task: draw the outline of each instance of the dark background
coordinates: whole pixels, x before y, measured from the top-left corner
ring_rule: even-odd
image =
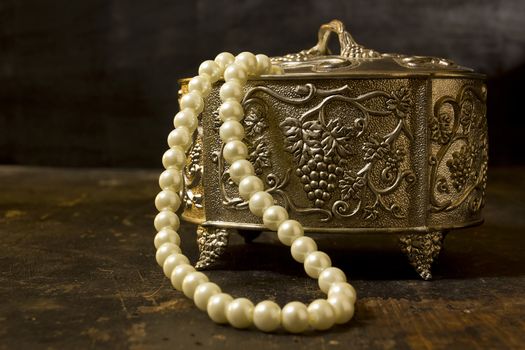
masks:
[[[4,1],[0,2],[0,164],[20,164],[66,166],[160,167],[160,159],[177,105],[177,78],[195,75],[199,63],[223,51],[239,52],[246,50],[276,55],[314,46],[319,25],[337,17],[343,21],[359,43],[379,51],[443,56],[487,74],[489,94],[488,109],[490,144],[490,160],[493,165],[525,164],[522,146],[524,125],[522,86],[525,82],[525,0],[416,1],[412,0],[382,1],[359,0],[349,1],[261,1],[122,1],[110,0],[70,1]]]

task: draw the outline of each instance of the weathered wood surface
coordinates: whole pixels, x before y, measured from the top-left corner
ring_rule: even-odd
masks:
[[[485,222],[483,226],[451,233],[447,238],[444,251],[434,271],[435,281],[421,281],[398,250],[394,237],[366,237],[322,236],[319,243],[349,275],[359,294],[356,316],[350,324],[338,327],[329,332],[313,332],[306,335],[264,334],[251,330],[240,331],[214,324],[187,299],[172,289],[154,260],[152,219],[155,212],[152,202],[156,192],[156,171],[69,170],[40,168],[0,167],[0,349],[70,349],[74,348],[189,349],[203,347],[223,349],[361,349],[517,349],[525,347],[525,169],[491,169]],[[305,301],[321,296],[314,281],[306,277],[300,265],[292,260],[285,247],[278,244],[273,235],[268,233],[247,245],[237,236],[231,244],[219,270],[209,272],[209,276],[229,292],[237,296],[246,295],[256,300],[270,297],[281,303],[293,298]],[[196,252],[193,227],[186,225],[181,229],[184,248],[194,260]]]

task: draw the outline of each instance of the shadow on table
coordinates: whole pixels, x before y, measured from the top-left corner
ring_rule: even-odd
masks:
[[[433,269],[434,279],[467,279],[471,278],[517,276],[525,275],[525,252],[520,248],[525,246],[525,235],[521,235],[519,229],[512,227],[502,227],[486,224],[482,227],[453,231],[446,236],[444,248]],[[420,279],[409,264],[407,259],[397,246],[397,236],[373,235],[357,235],[347,236],[328,234],[314,235],[320,248],[330,255],[334,265],[341,268],[354,279],[367,280],[393,280]],[[237,270],[265,270],[274,271],[284,274],[296,275],[302,271],[302,266],[294,261],[289,253],[289,248],[280,244],[272,233],[264,232],[253,243],[244,243],[240,237],[232,237],[232,241],[217,268]]]

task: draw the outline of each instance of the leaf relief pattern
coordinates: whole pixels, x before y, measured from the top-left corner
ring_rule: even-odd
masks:
[[[350,217],[360,213],[365,220],[376,220],[380,214],[380,210],[387,211],[395,217],[401,218],[405,216],[398,203],[389,203],[385,197],[396,191],[404,179],[409,183],[414,180],[413,171],[406,169],[400,170],[406,152],[401,147],[395,145],[400,135],[404,134],[410,140],[412,136],[407,121],[413,102],[406,87],[391,92],[375,91],[355,97],[347,96],[351,89],[346,85],[340,88],[331,90],[316,89],[311,85],[304,92],[323,97],[318,104],[298,117],[288,117],[279,124],[285,139],[285,150],[293,155],[297,167],[295,172],[303,186],[307,199],[311,201],[313,207],[325,210],[332,216],[339,218]],[[397,121],[394,129],[384,135],[375,134],[367,135],[367,128],[370,118],[392,117]],[[342,104],[349,105],[354,112],[349,122],[329,113],[329,106]],[[382,101],[383,109],[373,109],[367,106],[366,101]],[[363,164],[362,168],[354,168],[359,162],[356,158],[359,151],[357,147],[361,148]],[[380,185],[371,175],[377,168],[381,168]]]
[[[480,87],[466,85],[461,88],[457,96],[443,96],[435,103],[433,121],[430,125],[431,140],[435,146],[435,152],[430,156],[429,163],[430,167],[431,209],[434,212],[449,211],[453,210],[466,202],[471,214],[478,214],[484,204],[485,191],[487,175],[488,147],[487,141],[486,108],[486,90],[484,86]],[[443,163],[446,171],[438,171]]]

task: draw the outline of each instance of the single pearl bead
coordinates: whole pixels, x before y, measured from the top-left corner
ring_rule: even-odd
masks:
[[[222,52],[215,57],[215,61],[221,69],[223,72],[227,66],[231,64],[235,61],[235,57],[233,54],[226,52]]]
[[[231,64],[225,69],[224,74],[224,79],[226,82],[230,82],[235,80],[237,82],[242,86],[246,85],[247,79],[247,73],[241,65],[234,63],[232,64]]]
[[[284,207],[276,205],[274,205],[269,207],[264,211],[263,216],[263,222],[265,227],[273,231],[276,231],[282,222],[288,219],[288,213]]]
[[[304,230],[302,225],[298,221],[294,220],[284,220],[279,226],[277,232],[278,238],[283,244],[287,246],[291,246],[293,242],[298,238],[304,236]]]
[[[341,295],[336,295],[328,298],[327,300],[332,307],[335,313],[335,324],[342,324],[348,322],[353,317],[355,310],[354,304],[349,300]]]
[[[318,283],[320,288],[324,293],[328,293],[332,284],[336,282],[346,282],[346,276],[344,272],[340,269],[335,267],[329,267],[320,273],[318,279]]]
[[[252,324],[253,320],[253,314],[254,306],[252,302],[248,299],[244,298],[237,298],[230,302],[226,309],[226,316],[228,321],[233,327],[238,328],[247,328]]]
[[[207,305],[207,312],[210,318],[213,321],[220,324],[229,322],[226,316],[226,309],[233,300],[232,296],[228,294],[224,293],[220,293],[212,296],[210,298]]]
[[[283,68],[281,66],[277,65],[272,65],[270,69],[270,74],[275,75],[280,75],[284,74]]]
[[[180,246],[180,237],[177,232],[169,228],[164,228],[157,233],[154,239],[154,245],[157,250],[163,243],[172,243],[178,246]]]
[[[226,81],[221,87],[219,93],[221,101],[226,102],[224,101],[232,100],[237,101],[241,101],[244,95],[243,89],[241,84],[237,81]]]
[[[236,56],[235,63],[242,67],[248,75],[255,75],[257,72],[257,61],[256,57],[253,53],[249,52],[242,52]]]
[[[163,271],[166,276],[167,277],[171,277],[171,275],[174,269],[179,265],[184,264],[188,264],[190,263],[187,257],[184,255],[180,253],[171,253],[165,260],[163,264]]]
[[[244,139],[245,135],[245,131],[243,125],[238,122],[239,121],[233,120],[227,120],[220,126],[219,133],[221,139],[224,143],[234,140],[240,140]]]
[[[306,272],[310,277],[314,278],[318,278],[320,273],[327,268],[331,266],[331,260],[329,256],[325,253],[320,251],[315,251],[307,255],[304,262],[304,268]]]
[[[274,199],[272,195],[264,191],[260,191],[255,193],[250,197],[249,204],[249,208],[252,213],[253,214],[259,217],[263,217],[263,215],[266,209],[274,205]]]
[[[244,116],[244,110],[242,106],[238,101],[232,100],[228,100],[223,102],[219,108],[219,116],[222,121],[225,122],[229,120],[241,121]]]
[[[181,147],[177,146],[171,148],[164,153],[162,158],[162,162],[163,166],[167,169],[171,168],[182,169],[185,165],[186,161],[186,157],[185,152]]]
[[[165,210],[169,210],[175,212],[179,209],[181,202],[180,198],[178,194],[171,190],[167,189],[162,191],[158,193],[155,199],[155,204],[156,208],[160,211]]]
[[[271,61],[269,57],[263,54],[258,54],[257,56],[256,54],[257,66],[257,74],[260,75],[265,75],[270,73],[271,67]]]
[[[289,303],[284,306],[281,313],[282,317],[282,324],[285,330],[292,333],[300,333],[304,331],[308,328],[308,314],[307,307],[303,303],[295,301]]]
[[[182,291],[182,284],[184,279],[189,273],[197,271],[194,267],[189,264],[182,264],[177,266],[176,266],[172,272],[170,279],[173,287],[177,290]]]
[[[248,156],[248,151],[247,147],[243,142],[238,140],[228,142],[224,145],[223,152],[223,156],[227,163],[231,164],[237,160],[242,159],[246,159]]]
[[[204,107],[204,102],[201,94],[195,91],[191,91],[183,95],[180,100],[180,108],[181,110],[187,108],[194,109],[197,114],[199,114],[203,111]]]
[[[312,302],[307,308],[309,316],[309,323],[312,328],[318,330],[326,330],[332,327],[336,320],[336,315],[334,310],[330,303],[326,300],[322,299],[319,299]]]
[[[352,304],[355,303],[357,296],[356,292],[353,286],[348,283],[344,282],[334,282],[330,287],[328,293],[328,297],[337,296],[341,296],[349,300]]]
[[[194,293],[195,293],[195,289],[201,284],[209,281],[208,277],[204,274],[201,272],[196,271],[198,272],[191,272],[187,274],[183,280],[182,285],[182,290],[185,296],[191,299],[193,299]]]
[[[242,179],[250,175],[254,175],[255,171],[253,165],[248,160],[244,159],[240,159],[233,162],[228,170],[231,179],[238,185]]]
[[[191,134],[195,131],[198,126],[198,120],[194,110],[192,109],[187,108],[180,111],[175,115],[173,122],[175,128],[184,127],[188,128]]]
[[[163,210],[163,211],[157,214],[154,220],[154,225],[158,232],[159,231],[165,228],[170,228],[176,231],[177,231],[180,225],[180,222],[178,216],[172,212],[167,210]]]
[[[291,247],[291,253],[294,259],[300,263],[304,263],[306,256],[312,252],[317,251],[317,245],[313,239],[306,236],[297,238],[292,244]]]
[[[193,92],[191,91],[195,91],[199,93],[204,97],[208,96],[211,90],[211,83],[210,79],[208,75],[199,75],[194,77],[189,81],[188,86],[188,91]]]
[[[174,253],[181,253],[181,252],[180,248],[176,245],[172,243],[164,243],[157,249],[156,254],[156,260],[158,264],[162,267],[165,261],[168,256]]]
[[[207,310],[207,305],[210,297],[216,294],[221,293],[220,287],[216,284],[212,282],[205,282],[197,287],[194,294],[193,298],[196,305],[200,310],[205,311]]]
[[[180,146],[183,150],[187,151],[192,143],[192,135],[188,128],[181,126],[171,131],[167,138],[167,142],[170,147]]]
[[[281,322],[281,310],[279,306],[275,302],[268,300],[260,302],[256,305],[254,309],[253,320],[255,326],[260,330],[266,332],[271,332],[276,330],[279,326]]]
[[[182,176],[180,171],[171,168],[166,170],[160,175],[159,180],[159,185],[161,189],[165,190],[169,190],[177,192],[181,189],[182,185]]]
[[[244,200],[248,201],[253,193],[258,192],[264,190],[264,184],[258,176],[250,175],[243,178],[239,183],[239,194]]]
[[[214,83],[219,80],[222,73],[220,67],[215,61],[211,60],[207,60],[203,62],[202,62],[198,70],[199,75],[207,75],[209,78],[211,83]]]

